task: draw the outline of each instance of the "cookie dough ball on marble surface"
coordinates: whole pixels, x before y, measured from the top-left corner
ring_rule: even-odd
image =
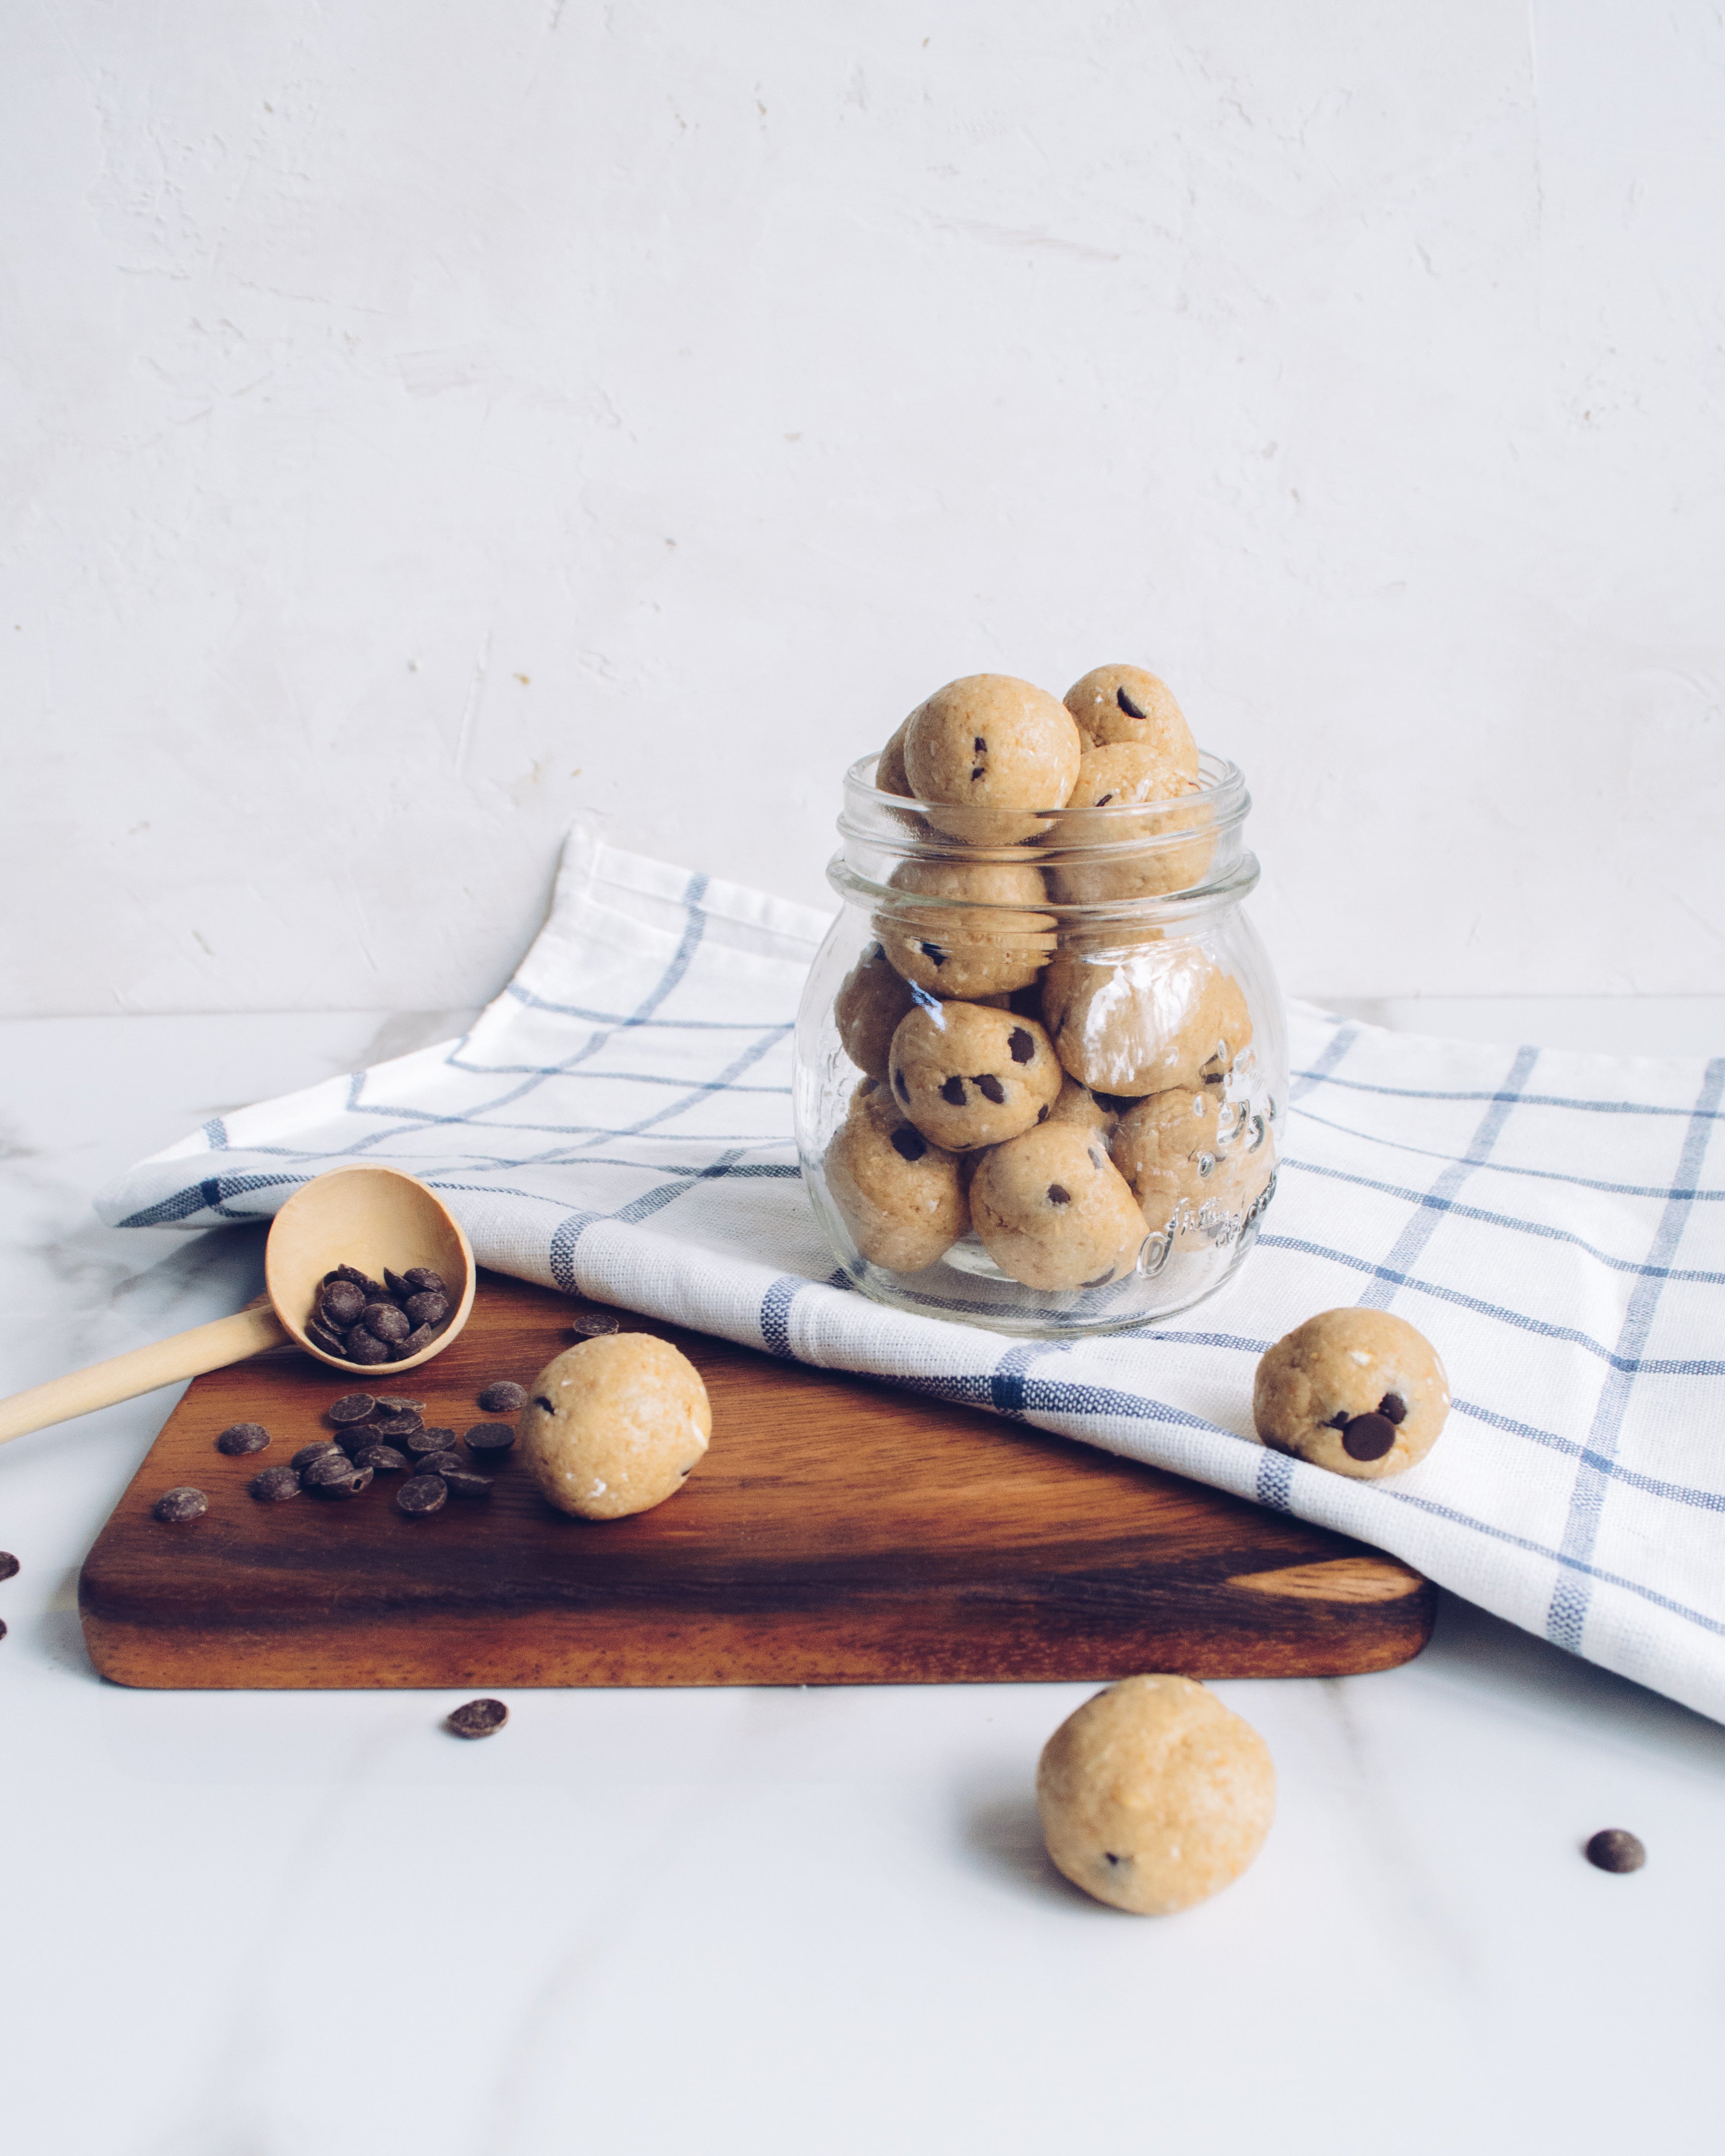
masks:
[[[1088,747],[1128,742],[1147,747],[1195,781],[1199,773],[1198,750],[1189,728],[1173,694],[1158,677],[1142,668],[1114,664],[1091,670],[1069,690],[1064,701]]]
[[[1045,1120],[1060,1093],[1063,1075],[1046,1031],[1036,1022],[995,1008],[966,1003],[950,1003],[914,1009],[901,1022],[893,1039],[890,1060],[891,1091],[911,1121],[934,1144],[958,1153],[1003,1143]]]
[[[1066,1878],[1099,1900],[1130,1912],[1163,1916],[1192,1907],[1229,1885],[1249,1867],[1268,1835],[1275,1809],[1275,1770],[1262,1737],[1199,1682],[1173,1675],[1129,1677],[1094,1697],[1064,1722],[1043,1749],[1037,1775],[1037,1803],[1050,1856]]]
[[[1281,1339],[1260,1358],[1255,1378],[1252,1412],[1258,1436],[1273,1449],[1355,1479],[1378,1479],[1403,1472],[1426,1456],[1443,1428],[1451,1403],[1444,1365],[1430,1343],[1408,1322],[1387,1312],[1361,1306],[1321,1312]]]
[[[926,803],[976,811],[1047,810],[1064,806],[1076,779],[1082,747],[1072,714],[1050,695],[1027,682],[998,675],[978,675],[951,682],[927,700],[906,721],[904,751],[906,773],[915,797]],[[1022,818],[931,819],[973,844],[1009,844],[1034,833],[1036,824]]]
[[[971,1181],[972,1223],[988,1254],[1004,1271],[1025,1286],[1050,1291],[1099,1287],[1133,1271],[1146,1238],[1146,1223],[1127,1185],[1109,1158],[1102,1136],[1070,1124],[1050,1122],[988,1152]]]
[[[1159,939],[1127,944],[1117,942],[1063,950],[1048,967],[1042,980],[1045,1020],[1065,1070],[1098,1092],[1136,1097],[1178,1088],[1219,1087],[1253,1036],[1250,1018],[1240,984],[1194,945]]]
[[[969,1212],[959,1163],[953,1154],[930,1142],[901,1111],[887,1086],[865,1081],[853,1097],[845,1121],[829,1143],[824,1163],[827,1187],[865,1260],[892,1270],[913,1274],[933,1264],[969,1229]]]
[[[1201,883],[1214,856],[1214,841],[1208,830],[1190,831],[1194,820],[1208,820],[1208,810],[1188,798],[1199,791],[1197,780],[1178,769],[1160,751],[1126,742],[1086,752],[1068,808],[1106,809],[1111,813],[1095,819],[1094,854],[1082,844],[1076,822],[1061,824],[1059,860],[1049,868],[1050,891],[1063,903],[1092,904],[1160,896]],[[1133,816],[1120,813],[1130,806],[1142,806],[1143,814]]]
[[[1266,1124],[1248,1106],[1219,1099],[1217,1089],[1173,1089],[1139,1100],[1122,1116],[1111,1137],[1111,1153],[1153,1229],[1167,1228],[1183,1211],[1199,1215],[1207,1205],[1214,1217],[1242,1214],[1267,1182],[1275,1163],[1274,1143]]]
[[[913,900],[917,896],[945,902],[922,907],[908,903],[876,917],[875,931],[889,962],[905,978],[942,999],[973,1000],[1031,987],[1055,948],[1054,917],[1042,911],[1048,896],[1040,870],[1029,864],[917,860],[901,862],[889,879],[892,887]]]
[[[909,984],[888,961],[881,944],[870,945],[843,982],[834,1001],[834,1018],[841,1044],[851,1061],[868,1076],[884,1082],[888,1075],[888,1057],[893,1033],[916,1000]]]
[[[876,790],[906,798],[913,798],[904,762],[904,741],[909,721],[908,717],[896,729],[878,758],[874,782]]]
[[[593,1520],[614,1519],[650,1509],[676,1492],[707,1450],[711,1433],[711,1409],[705,1386],[692,1364],[672,1345],[649,1333],[617,1332],[587,1339],[556,1357],[536,1377],[518,1424],[521,1450],[544,1496],[559,1510]]]

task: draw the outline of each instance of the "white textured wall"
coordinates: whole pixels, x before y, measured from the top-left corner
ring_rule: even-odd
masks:
[[[1024,0],[898,1],[284,0],[13,0],[0,14],[0,711],[4,728],[3,1009],[16,1013],[465,1004],[493,988],[536,924],[561,829],[588,809],[619,842],[818,898],[840,769],[943,678],[988,667],[1064,685],[1101,659],[1142,659],[1173,681],[1204,739],[1247,766],[1267,875],[1257,906],[1291,986],[1318,993],[1689,991],[1724,988],[1725,27],[1716,6],[1578,0],[1203,0],[1056,8]]]

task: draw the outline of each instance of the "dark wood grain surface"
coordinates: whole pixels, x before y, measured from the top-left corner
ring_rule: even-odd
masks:
[[[124,1684],[175,1688],[701,1685],[1107,1679],[1146,1669],[1209,1676],[1343,1674],[1391,1666],[1420,1651],[1432,1626],[1434,1590],[1400,1563],[1297,1520],[987,1414],[933,1403],[865,1379],[816,1371],[622,1312],[622,1326],[669,1337],[696,1362],[713,1398],[714,1443],[683,1492],[655,1511],[621,1522],[586,1523],[550,1509],[511,1455],[490,1496],[413,1522],[396,1512],[393,1476],[352,1502],[259,1503],[247,1494],[252,1475],[327,1432],[321,1412],[347,1386],[299,1351],[287,1348],[195,1380],[90,1551],[80,1581],[85,1635],[97,1670]],[[394,1389],[423,1402],[425,1422],[463,1430],[483,1417],[474,1396],[491,1378],[531,1379],[570,1339],[574,1305],[554,1292],[488,1274],[461,1338]],[[151,1517],[160,1492],[184,1482],[207,1491],[208,1513],[178,1527]],[[213,1450],[217,1432],[237,1419],[263,1422],[274,1439],[265,1453],[230,1460]]]

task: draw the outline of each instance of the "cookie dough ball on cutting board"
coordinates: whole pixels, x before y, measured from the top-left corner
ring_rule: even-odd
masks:
[[[1030,1287],[1055,1291],[1101,1287],[1133,1271],[1146,1238],[1146,1223],[1127,1183],[1110,1161],[1102,1137],[1073,1125],[1049,1122],[987,1152],[971,1181],[972,1224],[991,1258],[1011,1277]]]
[[[1233,1882],[1254,1861],[1269,1833],[1275,1809],[1275,1771],[1268,1748],[1256,1732],[1199,1682],[1177,1676],[1147,1675],[1125,1679],[1091,1698],[1057,1729],[1042,1752],[1036,1781],[1037,1802],[1049,1855],[1066,1878],[1100,1901],[1134,1913],[1163,1915],[1189,1908]]]
[[[1159,678],[1142,668],[1113,664],[1091,670],[1067,691],[1065,702],[1088,747],[1129,742],[1147,747],[1195,781],[1199,773],[1198,750],[1188,724],[1172,693]]]
[[[888,1058],[892,1036],[898,1024],[916,1003],[908,983],[888,962],[883,947],[877,942],[868,948],[843,982],[834,1001],[834,1018],[841,1044],[851,1061],[868,1076],[884,1082],[888,1076]]]
[[[905,978],[942,999],[972,1000],[1029,988],[1055,949],[1055,917],[1041,910],[1048,895],[1040,870],[1027,863],[977,863],[931,860],[902,861],[889,880],[893,890],[941,902],[923,907],[907,903],[876,916],[875,932],[890,963]]]
[[[1274,1163],[1274,1145],[1268,1132],[1234,1104],[1218,1099],[1218,1089],[1176,1089],[1145,1097],[1127,1111],[1111,1133],[1111,1156],[1130,1186],[1150,1227],[1167,1227],[1183,1205],[1196,1214],[1207,1204],[1221,1214],[1243,1212],[1267,1182]]]
[[[621,1332],[595,1337],[561,1353],[536,1377],[518,1425],[521,1453],[545,1497],[561,1511],[593,1520],[614,1519],[650,1509],[676,1492],[707,1450],[712,1428],[706,1387],[691,1363],[675,1348],[650,1334]]]
[[[1253,1413],[1257,1435],[1271,1448],[1355,1479],[1378,1479],[1404,1471],[1427,1455],[1443,1428],[1451,1403],[1444,1365],[1430,1343],[1408,1322],[1387,1312],[1353,1306],[1321,1313],[1284,1337],[1260,1358],[1254,1380]]]
[[[969,1214],[959,1163],[953,1154],[930,1142],[901,1111],[887,1086],[865,1082],[853,1097],[846,1120],[829,1143],[824,1164],[828,1189],[847,1224],[860,1253],[868,1261],[895,1271],[917,1272],[935,1263],[969,1228]]]
[[[1002,1143],[1045,1119],[1060,1092],[1064,1076],[1046,1031],[1036,1022],[993,1007],[963,1002],[917,1008],[906,1016],[894,1035],[890,1060],[891,1091],[911,1122],[932,1143],[958,1153]]]
[[[974,811],[1049,810],[1064,806],[1076,778],[1082,743],[1067,707],[1032,684],[1004,675],[980,675],[951,682],[927,700],[906,721],[904,751],[906,774],[914,795],[924,802]],[[931,819],[957,837],[975,844],[1012,844],[1037,829],[1034,819],[967,817]]]
[[[1179,1087],[1194,1091],[1223,1084],[1230,1068],[1252,1040],[1252,1027],[1243,991],[1196,946],[1155,939],[1132,946],[1111,945],[1063,950],[1043,975],[1043,1008],[1061,1061],[1069,1073],[1099,1092],[1138,1097]]]

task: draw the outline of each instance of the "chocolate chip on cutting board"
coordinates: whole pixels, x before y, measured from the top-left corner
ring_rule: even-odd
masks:
[[[455,1444],[455,1432],[452,1427],[434,1426],[431,1428],[418,1428],[403,1434],[402,1442],[405,1450],[413,1454],[431,1454],[453,1450]]]
[[[263,1426],[255,1423],[242,1422],[230,1425],[220,1433],[215,1441],[215,1448],[227,1456],[243,1456],[264,1450],[270,1442],[269,1431]]]
[[[454,1466],[443,1466],[439,1471],[451,1496],[463,1498],[476,1498],[488,1496],[492,1487],[492,1478],[457,1461]]]
[[[441,1476],[416,1474],[401,1486],[396,1496],[396,1508],[408,1517],[425,1517],[441,1510],[448,1499],[447,1487]]]
[[[316,1467],[303,1479],[319,1497],[332,1500],[344,1500],[358,1496],[370,1487],[373,1479],[373,1469],[343,1460],[345,1473],[317,1478]]]
[[[208,1500],[203,1492],[190,1486],[178,1486],[164,1492],[152,1508],[154,1518],[167,1523],[182,1523],[199,1518],[208,1511]]]
[[[477,1394],[477,1404],[489,1414],[517,1414],[526,1404],[528,1395],[523,1387],[511,1381],[498,1380],[489,1383]]]
[[[1632,1833],[1622,1829],[1608,1829],[1594,1834],[1585,1845],[1584,1855],[1591,1864],[1604,1871],[1620,1874],[1638,1871],[1645,1864],[1646,1854],[1643,1843]]]
[[[488,1697],[472,1700],[452,1711],[444,1723],[451,1732],[465,1739],[479,1739],[491,1735],[502,1727],[508,1719],[508,1709],[503,1702]]]
[[[302,1486],[309,1489],[318,1489],[339,1481],[345,1481],[361,1471],[341,1448],[332,1446],[320,1452],[300,1466]]]
[[[619,1330],[619,1322],[616,1317],[603,1313],[585,1312],[578,1315],[571,1321],[570,1331],[578,1337],[593,1337],[615,1332]]]
[[[300,1474],[290,1466],[280,1465],[264,1470],[254,1478],[249,1486],[251,1496],[260,1502],[280,1502],[298,1496],[301,1487]]]
[[[413,1462],[414,1474],[424,1475],[435,1474],[446,1476],[450,1471],[460,1468],[466,1465],[457,1452],[449,1450],[418,1455]]]
[[[326,1418],[333,1424],[341,1426],[365,1421],[382,1404],[367,1393],[355,1393],[342,1396],[326,1410]]]
[[[409,1437],[423,1429],[422,1418],[417,1410],[408,1409],[387,1414],[381,1410],[365,1425],[368,1431],[379,1438],[391,1441]]]
[[[15,1576],[20,1569],[19,1562],[16,1557],[9,1552],[0,1551],[0,1580],[5,1580]]]
[[[357,1446],[352,1455],[355,1466],[370,1469],[374,1474],[405,1472],[412,1464],[408,1455],[387,1444],[377,1442]]]
[[[499,1423],[483,1423],[471,1426],[465,1434],[464,1441],[470,1451],[485,1455],[494,1456],[511,1448],[516,1441],[516,1430],[511,1424]],[[525,1405],[526,1396],[523,1394],[521,1404]]]
[[[345,1458],[342,1448],[332,1440],[322,1440],[303,1447],[294,1455],[289,1463],[292,1469],[303,1475],[316,1460],[324,1457]]]

